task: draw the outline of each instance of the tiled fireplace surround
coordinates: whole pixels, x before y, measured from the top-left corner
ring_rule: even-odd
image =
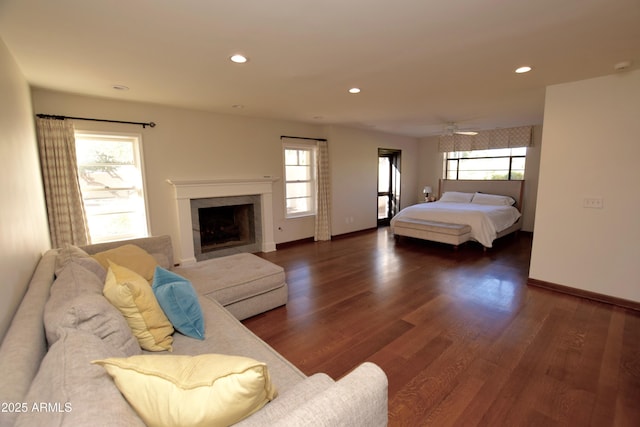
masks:
[[[261,252],[270,252],[276,249],[273,230],[273,207],[272,195],[274,178],[255,178],[257,179],[199,180],[167,180],[174,188],[178,211],[180,260],[181,265],[196,263],[193,236],[194,226],[192,222],[191,205],[192,199],[253,195],[260,196],[261,226],[255,228],[261,230]]]

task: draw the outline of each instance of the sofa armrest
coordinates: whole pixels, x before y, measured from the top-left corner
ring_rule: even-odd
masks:
[[[58,250],[49,250],[41,258],[29,283],[25,294],[0,347],[0,403],[14,403],[23,402],[33,380],[47,351],[47,344],[43,322],[44,307],[47,301],[54,278],[55,262]],[[0,426],[13,426],[18,413],[14,412],[0,413]]]
[[[388,422],[388,381],[384,372],[376,364],[365,362],[345,376],[295,408],[285,413],[271,425],[282,427],[289,426],[293,427],[310,426],[346,426],[350,427],[361,426],[386,426]]]

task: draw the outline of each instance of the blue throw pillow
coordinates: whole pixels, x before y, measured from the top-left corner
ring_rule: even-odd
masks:
[[[153,279],[152,289],[161,307],[176,330],[185,335],[194,338],[204,340],[204,320],[198,298],[192,284],[186,279],[176,274],[161,267],[156,266]]]

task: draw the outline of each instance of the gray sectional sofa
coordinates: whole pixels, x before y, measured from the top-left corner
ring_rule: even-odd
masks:
[[[103,368],[89,362],[112,357],[126,357],[149,353],[140,349],[126,322],[100,292],[105,273],[86,261],[54,249],[45,253],[39,263],[20,306],[0,347],[0,426],[136,426],[144,423]],[[257,260],[240,256],[237,260],[223,260],[208,269],[228,272],[214,280],[200,265],[175,269],[180,274],[190,278],[197,292],[205,323],[205,340],[199,340],[174,332],[172,355],[197,355],[214,353],[249,357],[266,364],[272,382],[279,392],[276,398],[235,425],[242,426],[382,426],[387,425],[387,377],[374,363],[364,362],[342,378],[335,380],[322,373],[307,376],[250,331],[238,320],[281,304],[283,289],[286,297],[286,284],[276,286],[281,279],[277,266],[256,262],[252,268],[243,268],[241,263]],[[173,269],[171,239],[164,236],[130,241],[152,255],[163,268]],[[118,242],[84,247],[86,253],[94,253],[125,243]],[[232,280],[234,263],[238,263],[241,279]],[[65,293],[51,292],[52,285],[59,288],[65,286]],[[162,357],[168,352],[154,353],[154,357]],[[247,271],[253,270],[255,277],[247,277]],[[215,297],[223,300],[224,307]]]

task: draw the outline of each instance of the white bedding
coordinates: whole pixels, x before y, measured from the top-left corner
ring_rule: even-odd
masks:
[[[426,220],[457,224],[467,224],[471,226],[471,238],[477,241],[486,247],[492,247],[492,242],[497,237],[497,233],[513,225],[521,216],[520,212],[512,206],[504,206],[486,205],[474,203],[451,203],[438,201],[438,202],[416,204],[408,207],[399,212],[391,221],[391,230],[393,231],[394,223],[401,218],[409,218],[421,220]]]

